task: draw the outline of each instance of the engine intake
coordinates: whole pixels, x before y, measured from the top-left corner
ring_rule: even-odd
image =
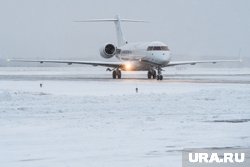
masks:
[[[109,59],[107,58],[111,58],[116,54],[117,50],[115,45],[111,44],[108,44],[106,45],[100,49],[100,55],[104,58]]]

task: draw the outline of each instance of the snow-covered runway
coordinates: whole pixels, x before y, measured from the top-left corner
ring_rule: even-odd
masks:
[[[217,147],[250,148],[250,90],[249,77],[247,73],[215,75],[204,75],[179,74],[175,77],[173,73],[164,82],[150,81],[142,79],[130,79],[118,80],[104,79],[108,74],[97,74],[102,79],[81,79],[84,74],[75,74],[73,81],[66,77],[72,77],[71,72],[54,72],[55,76],[60,76],[65,79],[49,79],[45,71],[34,72],[32,77],[15,78],[14,75],[27,75],[31,73],[25,71],[21,72],[12,70],[8,75],[2,71],[0,76],[0,164],[5,167],[34,166],[58,166],[62,167],[71,166],[105,167],[116,166],[144,167],[148,166],[163,167],[168,166],[181,167],[181,152],[183,148],[212,148]],[[140,89],[138,93],[134,92],[136,87]],[[211,79],[215,82],[199,82],[202,81],[211,81]],[[225,81],[231,81],[225,85]],[[139,73],[138,77],[144,75]],[[42,89],[39,83],[43,84]]]

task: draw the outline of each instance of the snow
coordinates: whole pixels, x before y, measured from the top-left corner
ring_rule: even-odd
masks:
[[[250,103],[250,84],[244,82],[250,80],[248,75],[243,80],[241,76],[224,76],[223,79],[232,78],[238,83],[228,83],[208,82],[204,83],[192,82],[172,81],[172,76],[161,82],[138,79],[111,80],[107,79],[77,79],[71,80],[67,78],[62,80],[50,79],[46,78],[48,71],[53,75],[53,67],[41,76],[46,77],[41,81],[40,70],[31,72],[34,78],[20,78],[16,80],[14,74],[9,74],[6,80],[1,74],[0,90],[0,165],[6,167],[18,167],[22,166],[29,167],[52,167],[56,166],[65,167],[69,166],[108,167],[123,167],[128,166],[133,167],[144,166],[163,167],[168,166],[181,167],[181,151],[185,148],[206,148],[211,147],[250,148],[250,115],[249,111]],[[62,77],[69,76],[74,70],[69,72],[61,73]],[[134,90],[139,87],[139,94]],[[97,76],[104,76],[98,72]],[[43,87],[39,88],[42,82]],[[209,79],[214,77],[209,75]]]

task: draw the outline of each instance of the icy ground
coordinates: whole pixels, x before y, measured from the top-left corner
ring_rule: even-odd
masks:
[[[121,80],[91,80],[50,80],[22,79],[16,80],[9,74],[6,80],[1,75],[0,87],[0,166],[7,167],[98,167],[163,167],[167,166],[174,167],[181,167],[181,149],[186,148],[223,148],[227,147],[236,148],[250,148],[250,84],[242,83],[228,83],[172,82],[170,78],[163,82],[127,79]],[[134,92],[136,87],[140,88],[138,93]],[[250,79],[244,77],[245,81]],[[39,88],[42,82],[43,87]]]

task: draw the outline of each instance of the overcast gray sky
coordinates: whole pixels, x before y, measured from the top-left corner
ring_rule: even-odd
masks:
[[[116,42],[114,27],[113,23],[74,23],[73,20],[79,20],[101,18],[111,18],[118,14],[123,18],[141,19],[149,21],[151,23],[126,23],[122,24],[125,37],[129,42],[158,40],[168,44],[173,53],[187,56],[178,56],[185,60],[190,60],[194,57],[200,59],[204,58],[207,55],[218,55],[218,57],[233,58],[237,58],[240,47],[242,51],[242,56],[249,57],[250,53],[249,45],[250,43],[250,0],[156,0],[152,1],[138,0],[74,0],[0,0],[0,56],[5,58],[62,59],[100,60],[98,48],[108,42]]]

